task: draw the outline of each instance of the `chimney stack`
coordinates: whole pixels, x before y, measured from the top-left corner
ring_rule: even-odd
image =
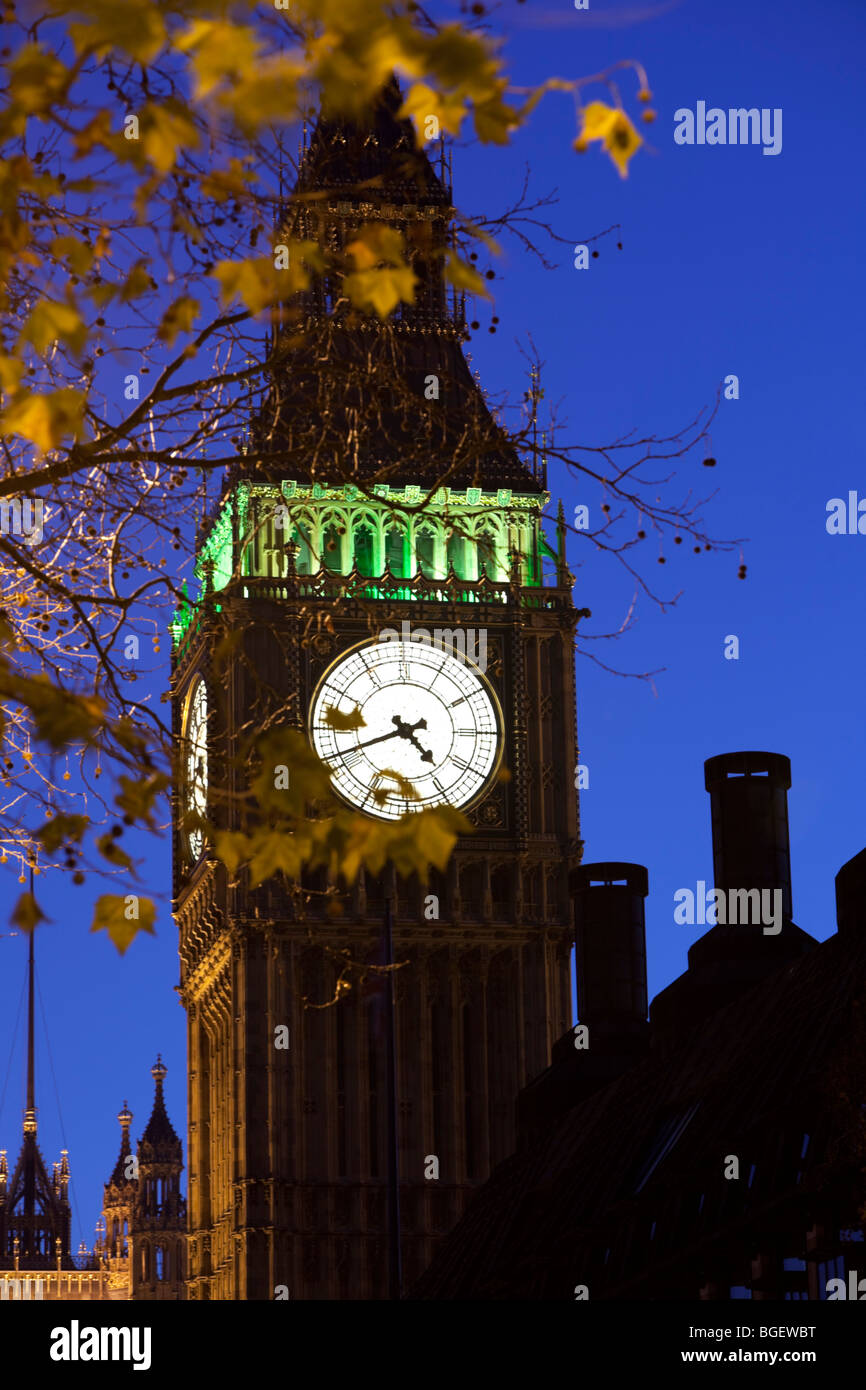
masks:
[[[785,926],[792,921],[791,877],[787,801],[787,792],[791,785],[791,765],[787,756],[763,752],[736,752],[710,758],[704,763],[706,789],[710,794],[715,888],[725,891],[742,889],[781,890],[782,916]]]
[[[645,867],[630,863],[612,862],[577,866],[569,875],[569,888],[574,906],[579,1027],[571,1028],[552,1046],[551,1065],[520,1092],[517,1102],[518,1148],[524,1147],[560,1115],[634,1066],[648,1051],[647,993],[644,904],[648,891],[648,875]]]
[[[712,757],[704,763],[706,789],[710,792],[715,890],[724,896],[716,909],[716,922],[688,949],[688,970],[654,998],[650,1011],[652,1049],[663,1053],[683,1045],[689,1036],[710,1015],[777,970],[797,959],[817,943],[793,923],[787,805],[787,792],[791,784],[790,762],[787,756],[762,752],[737,752]],[[764,915],[765,906],[772,910],[770,922]]]
[[[647,987],[644,902],[648,892],[647,868],[632,863],[610,862],[577,866],[571,873],[569,884],[574,906],[578,1008],[578,1020],[589,1027],[591,1040],[643,1035],[647,1023]]]

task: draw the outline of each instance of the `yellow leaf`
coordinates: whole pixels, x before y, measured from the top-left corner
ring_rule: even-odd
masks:
[[[255,837],[256,845],[249,869],[251,886],[256,887],[280,872],[289,879],[298,877],[310,843],[306,837],[281,829],[261,833]]]
[[[10,917],[10,923],[27,934],[31,933],[41,921],[47,920],[38,905],[33,895],[28,892],[21,894]]]
[[[203,195],[217,202],[224,202],[230,197],[239,197],[245,194],[248,186],[255,178],[251,170],[245,168],[239,159],[232,157],[227,169],[212,170],[202,175],[199,181],[199,187]]]
[[[579,139],[583,141],[604,140],[617,114],[617,110],[599,101],[595,101],[588,104],[582,111],[582,123]]]
[[[444,273],[446,281],[458,289],[466,290],[475,295],[479,295],[489,299],[491,297],[479,272],[468,262],[459,257],[455,252],[449,250],[446,254]]]
[[[398,266],[404,263],[405,246],[402,234],[396,229],[383,223],[363,224],[358,230],[354,240],[347,245],[347,252],[352,256],[357,270],[361,271],[375,267],[383,263]]]
[[[494,91],[498,80],[497,75],[500,66],[481,35],[471,33],[457,22],[441,27],[427,47],[427,70],[444,85],[453,89],[460,88],[475,102],[486,99]]]
[[[57,446],[65,436],[70,435],[77,439],[82,431],[85,400],[83,394],[69,388],[65,388],[48,395],[31,395],[14,401],[4,409],[0,418],[3,429],[10,433],[17,434],[33,442],[41,452],[45,452]]]
[[[170,786],[171,779],[164,773],[153,773],[148,777],[131,779],[122,774],[117,778],[120,790],[115,797],[115,803],[123,813],[131,816],[135,819],[144,821],[148,826],[152,826],[152,814],[155,800]]]
[[[249,837],[240,832],[217,831],[214,838],[214,847],[217,857],[224,863],[230,874],[234,875],[240,865],[248,860],[252,851],[252,843]]]
[[[473,117],[477,136],[484,143],[508,144],[511,132],[520,125],[520,113],[502,100],[498,93],[484,101],[473,103]],[[504,92],[506,84],[503,80],[501,85]]]
[[[291,253],[293,244],[287,243],[290,248],[289,268],[277,270],[272,258],[250,258],[240,261],[220,261],[211,272],[220,284],[222,303],[226,305],[239,298],[254,315],[273,305],[285,300],[294,292],[309,286],[309,275],[303,265]]]
[[[141,144],[147,157],[157,172],[164,174],[171,170],[176,162],[178,150],[185,148],[194,149],[199,146],[199,135],[191,115],[178,101],[156,106],[149,106],[142,114],[140,124]]]
[[[411,118],[415,126],[418,144],[426,143],[425,123],[431,115],[437,119],[440,129],[458,136],[466,111],[466,103],[464,98],[454,93],[445,93],[436,91],[425,83],[420,82],[412,85],[409,89],[399,115]]]
[[[159,9],[149,0],[125,0],[121,6],[114,0],[87,0],[86,11],[87,23],[70,23],[69,31],[78,51],[92,46],[100,57],[114,51],[126,54],[143,63],[151,63],[166,43],[166,27]],[[61,0],[56,9],[82,12],[81,0]]]
[[[471,834],[473,828],[467,818],[453,808],[444,806],[427,809],[418,813],[415,819],[416,834],[419,845],[427,857],[427,861],[439,870],[444,870],[457,839],[461,835]]]
[[[604,147],[610,156],[622,178],[627,177],[629,161],[644,142],[625,112],[620,110],[616,112],[615,119],[611,124],[604,140]]]
[[[58,340],[66,342],[76,351],[80,351],[87,341],[88,333],[87,327],[74,303],[64,303],[39,300],[23,326],[19,342],[23,343],[30,342],[38,352],[42,352]]]
[[[405,261],[405,250],[403,236],[398,230],[381,223],[363,224],[345,250],[354,260],[356,271],[345,276],[344,289],[355,307],[375,312],[380,318],[385,319],[401,301],[414,304],[416,277]]]
[[[297,730],[280,728],[258,739],[255,751],[260,770],[249,785],[259,807],[278,811],[284,816],[296,815],[303,818],[307,804],[331,796],[330,773],[312,749],[305,735]],[[288,786],[284,774],[277,771],[284,768],[288,771]]]
[[[99,851],[113,867],[119,867],[127,869],[132,868],[132,861],[129,855],[120,847],[115,838],[109,832],[96,839],[96,846]]]
[[[337,730],[348,731],[367,726],[357,704],[352,711],[346,714],[342,713],[334,706],[328,706],[323,713],[322,721],[327,727]]]
[[[56,256],[67,259],[75,275],[82,276],[90,269],[94,259],[94,249],[74,236],[62,235],[53,239],[50,244],[50,250]]]
[[[14,357],[0,356],[0,386],[4,392],[14,391],[18,386],[25,369],[24,362]]]
[[[16,108],[29,114],[36,114],[48,110],[65,88],[70,76],[69,72],[57,57],[43,49],[41,45],[33,43],[23,46],[8,63],[9,76],[7,97]]]
[[[256,72],[260,44],[250,24],[236,25],[225,21],[200,19],[193,21],[189,28],[174,41],[179,51],[191,53],[190,64],[195,77],[195,99],[204,99],[223,81],[239,74]]]
[[[200,308],[199,302],[195,299],[188,296],[182,296],[168,308],[162,318],[157,333],[157,338],[173,345],[178,332],[189,332]]]
[[[123,285],[119,289],[119,297],[122,302],[129,302],[139,297],[152,288],[150,273],[145,262],[139,259],[133,266]]]
[[[119,896],[106,894],[100,896],[95,905],[91,932],[107,930],[109,937],[122,956],[139,931],[154,935],[155,906],[150,900],[140,898],[136,895]]]
[[[360,309],[373,311],[381,320],[386,319],[400,302],[414,303],[416,277],[410,268],[383,267],[347,275],[344,280],[345,291],[352,303]]]
[[[296,118],[297,91],[300,71],[285,58],[281,70],[275,71],[272,64],[263,65],[263,70],[238,81],[230,90],[219,98],[221,106],[231,113],[239,126],[245,133],[253,134],[263,125],[285,124]]]
[[[35,836],[43,845],[47,853],[52,854],[63,844],[70,841],[80,841],[90,821],[88,816],[75,814],[59,813],[34,832]]]
[[[418,794],[412,782],[396,770],[389,768],[384,768],[378,774],[380,778],[387,779],[395,783],[396,791],[401,797],[411,800],[418,800]],[[394,789],[383,789],[374,791],[373,798],[379,805],[383,805],[389,796],[393,793]]]

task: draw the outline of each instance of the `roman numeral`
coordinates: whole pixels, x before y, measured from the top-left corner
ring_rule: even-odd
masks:
[[[472,728],[459,728],[457,731],[458,735],[475,736],[476,730]]]
[[[379,688],[381,688],[382,682],[375,668],[364,659],[363,663],[367,673],[375,685]]]
[[[465,702],[466,696],[461,696],[450,704],[449,708],[453,708],[462,703]]]
[[[461,758],[455,756],[452,760],[455,766],[456,766],[462,770],[466,770],[469,766],[468,762],[465,761]]]

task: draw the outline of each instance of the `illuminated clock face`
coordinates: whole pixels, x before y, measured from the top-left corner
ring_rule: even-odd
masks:
[[[444,803],[461,809],[478,799],[498,770],[502,747],[502,720],[497,698],[477,666],[434,642],[381,640],[361,644],[340,657],[323,676],[314,694],[309,713],[310,737],[316,752],[331,770],[333,785],[343,798],[366,813],[387,820]],[[337,727],[358,709],[364,722],[361,727],[344,729]],[[411,784],[418,799],[413,799],[399,779]]]
[[[185,796],[186,810],[197,814],[204,818],[207,814],[208,771],[207,728],[208,709],[205,680],[199,679],[192,690],[189,700],[185,732],[186,746],[186,769]],[[204,845],[203,831],[199,828],[189,830],[187,840],[190,860],[195,863],[201,856]]]

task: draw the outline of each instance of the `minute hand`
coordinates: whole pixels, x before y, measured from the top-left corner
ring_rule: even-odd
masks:
[[[402,736],[400,729],[395,729],[393,732],[387,733],[365,742],[355,745],[355,749],[363,749],[378,743],[395,737]]]

